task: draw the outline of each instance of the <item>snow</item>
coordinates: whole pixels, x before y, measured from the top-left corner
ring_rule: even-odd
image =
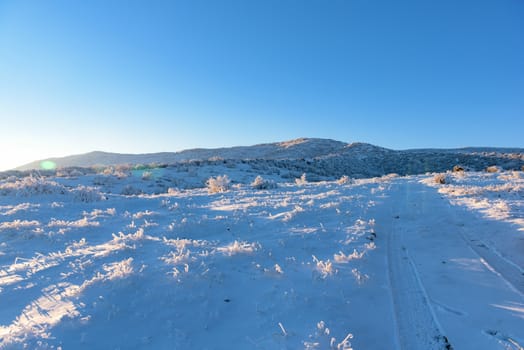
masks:
[[[201,185],[197,188],[169,186],[182,177],[177,168],[154,169],[123,175],[115,172],[71,176],[10,178],[0,182],[0,349],[175,349],[522,349],[524,345],[524,175],[519,171],[448,173],[446,184],[436,184],[434,174],[356,179],[347,177],[311,183],[306,176],[296,182],[265,174],[260,178],[243,168],[218,166],[196,170],[191,181]],[[232,180],[218,192],[203,187],[207,178],[226,175]],[[301,139],[281,146],[293,149],[307,141]],[[131,187],[136,195],[123,190]]]
[[[522,201],[524,194],[524,179],[523,172],[515,171],[491,174],[489,173],[478,173],[467,177],[460,173],[454,176],[451,183],[439,189],[439,192],[448,196],[453,203],[467,207],[481,212],[484,217],[510,222],[520,226],[519,230],[524,232],[524,222],[523,217],[524,207]]]

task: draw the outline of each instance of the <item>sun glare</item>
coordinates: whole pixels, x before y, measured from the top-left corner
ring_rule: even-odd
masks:
[[[3,150],[0,154],[0,171],[6,171],[11,170],[34,161],[40,159],[45,159],[51,154],[53,154],[52,151],[43,153],[41,152],[35,152],[35,148],[24,147],[16,148],[9,148],[5,145],[0,145]],[[51,170],[56,168],[56,165],[53,161],[45,160],[40,163],[40,169],[45,170]]]
[[[27,157],[26,155],[22,155],[17,152],[15,152],[9,151],[4,148],[4,150],[0,158],[0,171],[4,171],[13,169],[24,164],[32,160],[27,161]]]
[[[55,162],[49,160],[45,160],[45,161],[40,162],[40,168],[44,170],[52,170],[56,169],[57,166]]]

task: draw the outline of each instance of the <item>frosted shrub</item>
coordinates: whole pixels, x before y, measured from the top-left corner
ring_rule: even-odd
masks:
[[[445,184],[449,183],[449,178],[446,173],[439,173],[434,176],[434,182],[438,184]]]
[[[103,169],[101,173],[104,177],[112,178],[114,177],[118,179],[123,179],[128,177],[129,176],[128,167],[124,165],[120,165],[116,167],[108,167]]]
[[[103,265],[103,268],[106,273],[105,279],[112,280],[124,278],[133,273],[133,258],[128,258],[128,259],[113,263]]]
[[[97,188],[88,186],[84,186],[80,185],[72,191],[75,201],[77,201],[87,203],[95,202],[99,201],[107,199],[106,198]]]
[[[455,166],[454,166],[451,172],[454,173],[451,175],[456,176],[460,176],[464,177],[467,176],[467,173],[470,172],[476,171],[475,168],[469,166],[463,165],[457,165]]]
[[[47,180],[40,176],[31,175],[31,176],[16,180],[15,182],[7,182],[0,184],[0,195],[13,195],[24,197],[35,195],[48,194],[63,194],[67,192],[67,190],[64,186],[53,181]]]
[[[332,262],[329,259],[325,261],[319,260],[316,256],[312,255],[314,263],[315,261],[316,266],[316,270],[320,273],[320,277],[323,279],[327,278],[328,276],[332,275],[338,271],[333,268],[333,266]]]
[[[347,263],[352,260],[356,259],[360,259],[364,256],[365,252],[365,251],[360,252],[359,254],[355,248],[352,253],[348,255],[345,254],[341,251],[339,251],[339,254],[334,254],[334,258],[335,262],[340,263]],[[374,246],[369,246],[370,249],[374,249]]]
[[[167,194],[170,195],[178,195],[182,192],[177,188],[169,187],[167,191]]]
[[[306,173],[303,173],[301,177],[296,179],[295,178],[295,183],[298,185],[303,185],[307,183]]]
[[[500,167],[496,166],[490,166],[486,168],[486,172],[491,173],[496,173],[501,171]]]
[[[107,167],[102,170],[102,174],[108,176],[112,175],[114,171],[114,168],[112,167]]]
[[[346,175],[343,176],[338,180],[337,181],[338,184],[341,185],[347,184],[351,183],[351,179]]]
[[[262,178],[261,176],[257,176],[253,182],[252,181],[251,186],[255,189],[260,190],[273,189],[277,187],[277,185],[274,181]]]
[[[129,173],[122,170],[115,170],[114,174],[113,174],[116,178],[120,180],[123,179],[127,178],[129,175]]]
[[[222,247],[218,247],[217,250],[225,255],[230,256],[241,254],[249,254],[255,252],[261,248],[260,244],[255,242],[256,243],[240,242],[236,240],[234,242],[228,245]]]
[[[212,177],[207,180],[206,183],[209,193],[212,193],[225,192],[229,189],[230,185],[230,180],[228,176],[226,175],[221,175],[223,176]]]

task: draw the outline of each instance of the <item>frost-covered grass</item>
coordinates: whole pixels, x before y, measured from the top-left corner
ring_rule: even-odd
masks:
[[[38,221],[34,220],[28,221],[30,220],[13,220],[15,221],[1,222],[0,225],[0,230],[10,229],[14,229],[19,230],[25,228],[37,227],[41,224]]]
[[[146,194],[151,178],[127,178],[104,181],[89,175],[75,180],[69,177],[15,180],[1,199],[0,233],[11,233],[2,237],[4,255],[0,255],[0,307],[5,311],[0,318],[0,347],[87,348],[127,347],[152,348],[225,348],[235,344],[241,348],[262,347],[319,348],[317,344],[349,348],[348,332],[359,331],[360,326],[349,320],[342,322],[343,315],[333,302],[354,288],[361,288],[363,283],[353,270],[366,270],[362,262],[371,251],[368,247],[372,227],[364,219],[373,191],[380,190],[380,181],[364,181],[359,185],[331,182],[303,187],[288,183],[275,186],[274,180],[259,178],[252,184],[230,187],[228,176],[211,177],[207,189],[167,191],[161,194]],[[123,186],[131,185],[140,190],[141,195],[123,196],[115,184]],[[330,335],[319,336],[311,326],[321,322],[330,324]],[[115,338],[99,336],[99,332],[113,332],[124,328],[126,336]],[[139,327],[143,320],[164,332],[162,337],[153,335],[151,327]],[[35,193],[19,204],[8,204],[20,198],[19,191]],[[39,231],[29,248],[21,237]],[[13,298],[18,302],[7,304],[1,301]],[[321,290],[323,298],[313,302]],[[101,192],[104,188],[117,193]],[[208,329],[200,336],[201,328]]]
[[[6,181],[0,182],[0,195],[26,197],[38,195],[63,194],[67,192],[66,188],[58,183],[41,176],[33,175],[21,178],[11,178]]]
[[[85,202],[93,202],[103,200],[107,198],[100,192],[98,188],[91,186],[87,186],[80,184],[73,188],[65,186],[54,180],[41,176],[33,175],[21,178],[9,179],[6,181],[0,182],[0,195],[6,196],[29,197],[43,195],[66,195],[71,197],[74,201]]]
[[[453,246],[443,241],[424,243],[440,236],[443,225],[452,221],[453,229],[474,223],[470,218],[463,223],[460,212],[436,225],[424,225],[424,217],[417,214],[427,206],[444,210],[436,204],[449,200],[496,221],[516,223],[522,218],[524,178],[520,172],[449,173],[449,182],[436,184],[432,175],[403,178],[395,174],[365,179],[338,178],[331,181],[283,180],[275,176],[255,177],[256,173],[237,172],[225,177],[221,165],[213,171],[199,171],[194,180],[201,188],[178,188],[175,180],[179,174],[168,168],[143,177],[144,169],[126,171],[126,176],[116,177],[115,172],[47,178],[11,178],[0,183],[0,349],[70,349],[116,348],[159,349],[361,349],[374,350],[396,348],[398,333],[396,328],[394,299],[396,291],[391,290],[388,260],[398,252],[405,254],[401,272],[407,274],[414,269],[421,269],[415,280],[423,280],[428,294],[445,281],[467,280],[465,273],[481,273],[473,258],[454,261],[437,255]],[[443,304],[442,297],[430,301],[445,329],[478,308],[473,302],[468,312]],[[397,250],[390,250],[389,235],[396,231],[412,233],[420,240],[411,250],[409,238],[401,239]],[[519,304],[501,305],[510,309],[495,326],[521,323]],[[477,334],[495,349],[504,349],[507,341],[497,348],[498,338],[486,338],[481,328],[466,334]],[[510,288],[499,287],[502,300],[514,301]],[[427,248],[430,257],[410,263],[410,259],[417,258]],[[418,187],[399,195],[394,189]],[[417,202],[430,196],[433,192],[436,198],[424,203]],[[473,301],[478,290],[466,290]],[[491,320],[490,308],[480,319]],[[398,211],[407,200],[406,209],[400,216]],[[490,225],[486,234],[496,239]],[[491,285],[483,280],[478,289]],[[510,336],[521,344],[521,337]],[[417,183],[423,178],[427,186]],[[403,311],[411,306],[402,304]]]
[[[238,254],[247,254],[252,253],[259,249],[260,245],[256,243],[240,242],[235,240],[235,241],[231,243],[224,246],[220,247],[217,248],[218,251],[228,256],[232,256]]]

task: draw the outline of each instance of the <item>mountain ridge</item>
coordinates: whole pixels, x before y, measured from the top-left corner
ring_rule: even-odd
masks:
[[[51,158],[35,161],[21,166],[13,170],[24,171],[40,169],[43,161],[51,162],[55,168],[88,167],[101,167],[125,165],[130,166],[160,164],[168,165],[189,162],[214,162],[222,160],[237,162],[251,162],[260,161],[278,163],[278,167],[285,168],[291,164],[298,169],[311,169],[320,174],[325,173],[331,177],[343,174],[361,176],[375,176],[389,173],[412,174],[434,171],[442,171],[459,164],[478,170],[493,165],[498,165],[506,169],[520,170],[524,163],[524,148],[469,147],[452,149],[424,149],[394,150],[362,142],[347,143],[330,139],[314,138],[298,138],[292,140],[254,145],[216,148],[199,148],[184,150],[177,152],[165,152],[134,154],[116,153],[97,151],[63,157]],[[306,163],[307,167],[300,165]]]
[[[94,151],[61,157],[53,157],[34,161],[17,167],[13,170],[26,170],[39,169],[42,161],[50,161],[56,164],[56,168],[73,167],[109,166],[114,165],[134,165],[142,163],[172,163],[193,160],[205,160],[213,158],[243,160],[244,159],[290,159],[313,158],[341,150],[350,144],[330,139],[310,138],[299,138],[288,141],[256,144],[251,146],[240,146],[213,148],[196,148],[173,152],[159,152],[134,154],[130,153],[119,153],[100,151]]]

